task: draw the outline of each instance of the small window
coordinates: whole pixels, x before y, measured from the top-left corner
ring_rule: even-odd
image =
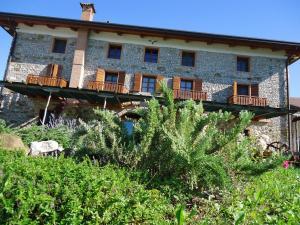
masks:
[[[109,48],[108,54],[108,58],[116,59],[120,59],[121,57],[122,46],[118,45],[110,45]]]
[[[105,82],[112,83],[117,83],[118,81],[118,73],[107,72],[105,75]]]
[[[155,92],[155,87],[156,79],[153,77],[143,76],[142,83],[142,92],[146,92],[153,93]]]
[[[54,42],[52,52],[55,53],[65,53],[66,48],[67,40],[61,39],[54,39]]]
[[[158,61],[158,49],[150,48],[146,48],[145,51],[144,61],[147,62],[153,63],[157,63]]]
[[[249,72],[249,58],[245,57],[237,57],[237,71],[248,72]]]
[[[193,87],[193,82],[190,80],[181,80],[180,85],[180,90],[187,91],[192,91]]]
[[[127,120],[123,121],[123,124],[126,131],[128,135],[132,135],[133,133],[134,126],[134,122],[131,120]]]
[[[247,85],[238,85],[237,88],[238,95],[247,95],[245,96],[249,95],[249,86]]]
[[[195,65],[195,52],[189,52],[183,51],[182,54],[182,64],[183,66],[187,66],[194,67]]]

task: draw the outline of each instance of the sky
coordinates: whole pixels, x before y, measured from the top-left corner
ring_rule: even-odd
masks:
[[[96,12],[94,19],[96,21],[145,26],[211,33],[241,36],[262,38],[287,41],[300,42],[300,0],[250,0],[246,1],[230,0],[153,0],[149,1],[135,0],[89,0],[95,4]],[[80,0],[1,0],[0,11],[18,13],[47,16],[76,19],[80,19],[81,9],[79,4]],[[4,30],[0,28],[0,80],[3,77],[7,61],[9,50],[11,43],[11,38]],[[300,60],[289,67],[290,83],[290,95],[296,97],[300,97]]]

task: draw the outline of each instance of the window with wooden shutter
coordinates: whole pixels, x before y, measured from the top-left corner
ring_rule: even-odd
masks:
[[[252,84],[251,87],[251,96],[257,96],[258,98],[259,94],[259,88],[258,84]]]
[[[62,65],[56,64],[49,64],[47,67],[47,73],[46,75],[48,76],[57,77],[61,76],[62,70]]]
[[[125,71],[120,71],[118,74],[118,84],[123,85],[125,84],[125,79],[126,75]]]
[[[101,82],[104,83],[105,75],[105,70],[101,68],[98,68],[96,74],[96,80],[97,82]]]
[[[134,75],[134,79],[133,90],[135,92],[140,92],[141,89],[142,75],[141,73],[137,73]]]
[[[238,82],[234,81],[233,86],[233,95],[236,96],[237,96],[237,92],[238,94],[237,89],[237,83]]]
[[[180,79],[181,81],[180,77],[176,76],[174,77],[173,78],[173,90],[179,90],[180,88]]]
[[[195,79],[194,81],[194,85],[193,90],[196,91],[202,91],[202,80],[200,79]]]
[[[160,92],[161,90],[163,80],[164,82],[164,77],[161,75],[157,75],[156,80],[156,92]]]

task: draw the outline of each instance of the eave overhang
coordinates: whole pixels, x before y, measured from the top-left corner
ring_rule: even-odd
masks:
[[[138,35],[142,37],[148,36],[153,37],[160,37],[166,40],[169,39],[179,39],[187,41],[187,42],[194,41],[204,42],[208,44],[225,44],[232,47],[237,46],[246,46],[253,49],[262,48],[267,48],[273,51],[285,51],[289,59],[290,64],[296,61],[300,58],[300,43],[264,39],[244,37],[223,35],[186,31],[167,29],[147,27],[127,25],[79,20],[30,15],[0,12],[0,25],[8,32],[11,26],[21,23],[31,26],[36,25],[45,25],[51,28],[60,27],[72,28],[73,30],[84,29],[92,30],[96,32],[112,32],[120,34],[118,35],[129,34]]]
[[[32,97],[48,97],[50,92],[53,97],[60,99],[65,99],[69,98],[71,99],[86,100],[93,104],[103,104],[105,100],[107,103],[114,104],[121,104],[127,102],[136,102],[138,101],[143,102],[149,100],[153,98],[152,96],[148,96],[130,93],[126,94],[119,93],[115,93],[104,91],[99,92],[86,89],[67,88],[51,87],[35,85],[30,85],[22,83],[16,82],[11,83],[9,82],[1,81],[0,84],[1,85],[15,92]],[[226,103],[222,103],[209,101],[202,101],[205,111],[219,111],[217,110],[227,111],[231,112],[236,115],[241,111],[246,110],[251,112],[255,114],[255,120],[266,119],[286,115],[288,112],[287,108],[283,108],[263,107],[251,106],[235,105]],[[161,97],[156,97],[161,103],[165,100]],[[295,113],[295,110],[290,110],[290,113]]]

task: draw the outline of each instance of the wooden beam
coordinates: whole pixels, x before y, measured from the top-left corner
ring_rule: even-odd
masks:
[[[57,27],[54,25],[47,24],[46,26],[51,29],[55,29]]]
[[[34,26],[34,23],[26,22],[23,23],[26,25],[32,27]]]
[[[70,29],[74,31],[78,31],[78,28],[74,27],[70,27]]]

